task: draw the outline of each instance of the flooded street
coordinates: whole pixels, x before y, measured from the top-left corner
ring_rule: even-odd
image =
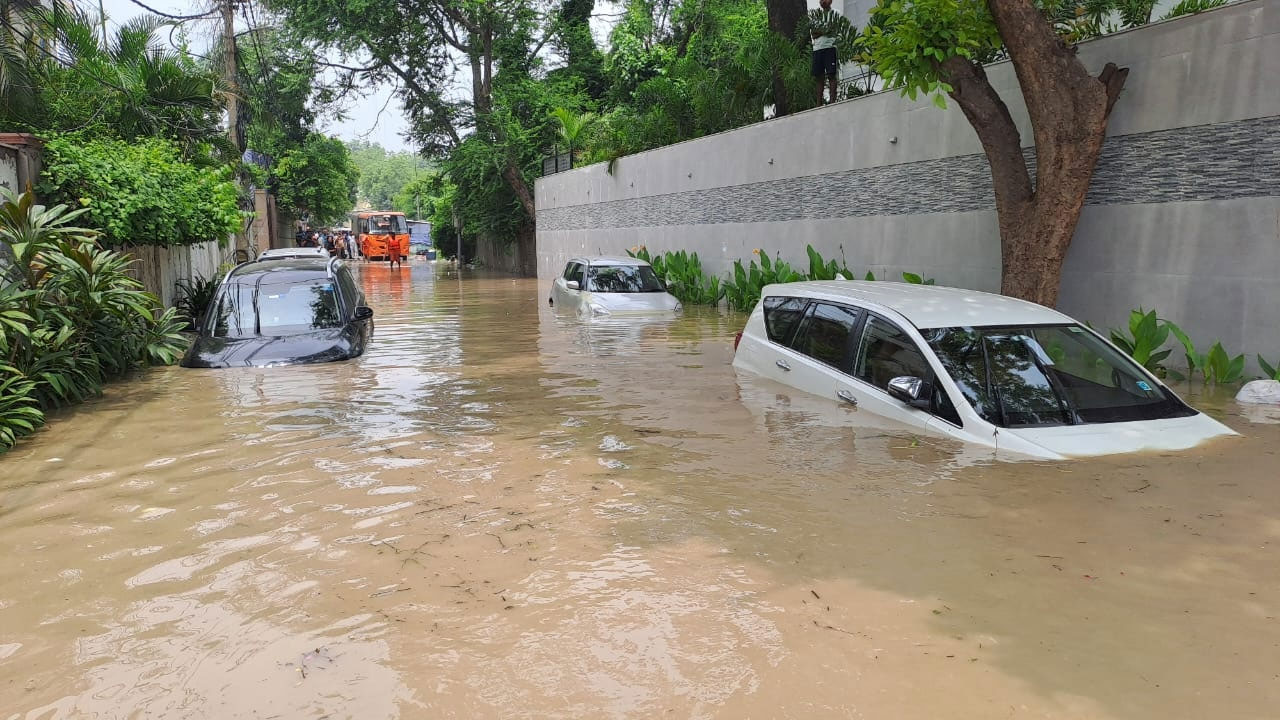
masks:
[[[0,718],[882,718],[1275,718],[1280,701],[1280,417],[1244,416],[1229,396],[1189,397],[1244,435],[1189,452],[1058,463],[991,463],[986,454],[945,441],[856,426],[852,410],[735,374],[729,363],[742,316],[693,309],[673,322],[583,324],[547,308],[547,288],[532,280],[457,273],[419,263],[395,273],[380,265],[359,271],[378,323],[371,350],[356,361],[316,366],[208,371],[167,368],[110,388],[107,398],[61,416],[0,460]]]

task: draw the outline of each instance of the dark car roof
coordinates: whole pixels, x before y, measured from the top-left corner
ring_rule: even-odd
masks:
[[[231,281],[239,280],[246,277],[259,275],[267,273],[286,272],[300,280],[318,277],[327,277],[330,258],[304,258],[277,258],[267,259],[245,263],[235,268],[227,279]]]

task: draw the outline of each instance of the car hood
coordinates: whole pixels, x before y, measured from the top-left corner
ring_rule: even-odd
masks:
[[[1209,439],[1237,434],[1229,428],[1201,412],[1188,417],[1141,421],[1030,428],[1001,428],[1000,433],[1014,436],[1040,447],[1053,454],[1064,457],[1094,456],[1128,452],[1181,450],[1195,446]]]
[[[666,292],[630,293],[604,293],[592,292],[587,294],[586,305],[597,304],[602,306],[611,313],[653,313],[674,311],[679,305],[678,299]]]
[[[275,337],[271,336],[239,338],[214,337],[203,335],[198,337],[181,362],[182,367],[215,368],[314,363],[348,359],[351,354],[351,345],[341,328],[336,328],[306,333]]]

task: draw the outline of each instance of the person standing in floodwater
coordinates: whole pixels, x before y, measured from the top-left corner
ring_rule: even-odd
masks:
[[[402,267],[402,262],[401,258],[400,245],[398,240],[393,233],[389,238],[387,245],[387,251],[390,268],[395,268]]]

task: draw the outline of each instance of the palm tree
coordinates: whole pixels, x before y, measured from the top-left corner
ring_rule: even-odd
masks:
[[[576,149],[585,142],[587,132],[595,123],[598,119],[596,113],[590,112],[578,114],[564,108],[557,108],[552,113],[553,117],[559,122],[559,135],[568,147],[571,158],[571,164]]]
[[[113,36],[104,39],[98,19],[73,6],[57,3],[53,9],[32,7],[21,10],[22,24],[6,20],[0,24],[0,95],[5,101],[0,117],[35,129],[65,130],[101,124],[125,139],[159,136],[177,141],[189,156],[197,155],[197,147],[220,146],[221,130],[217,75],[188,57],[164,47],[156,40],[157,31],[170,23],[157,17],[136,17],[118,28]]]

